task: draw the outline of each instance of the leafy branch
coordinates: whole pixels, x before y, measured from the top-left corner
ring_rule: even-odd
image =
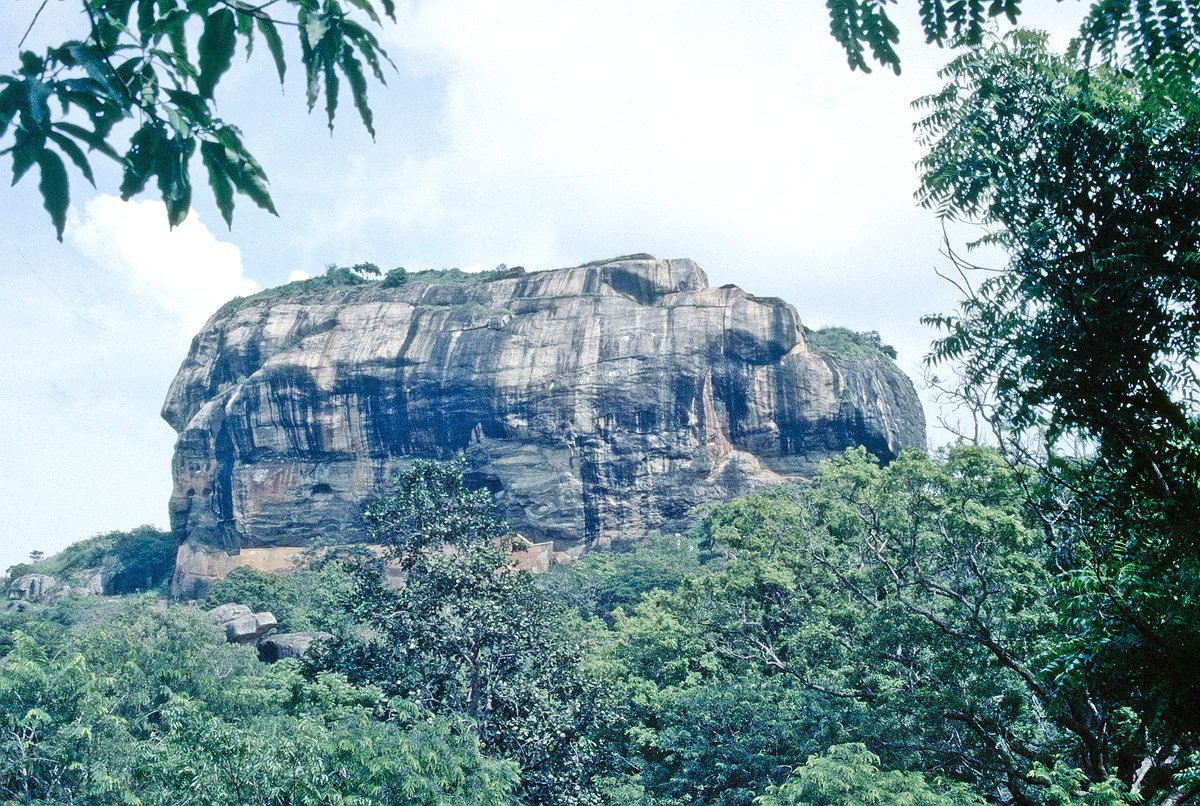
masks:
[[[98,153],[122,165],[121,197],[129,200],[155,181],[172,227],[184,221],[192,199],[191,161],[198,149],[217,205],[226,223],[231,227],[235,194],[244,195],[261,208],[276,215],[263,168],[245,146],[240,129],[217,116],[215,94],[240,45],[249,59],[258,35],[266,45],[282,84],[288,66],[279,26],[296,28],[307,85],[307,103],[310,113],[323,91],[328,125],[332,131],[343,77],[365,128],[375,135],[367,94],[368,74],[384,84],[383,63],[391,63],[376,36],[354,17],[378,26],[382,20],[373,0],[271,0],[258,6],[241,0],[80,0],[90,24],[90,36],[47,48],[44,55],[21,49],[18,70],[0,77],[0,145],[11,132],[11,142],[0,154],[11,158],[14,186],[37,164],[43,201],[61,242],[70,196],[66,158],[93,187],[96,182],[88,154]],[[117,125],[129,121],[137,126],[120,152]],[[284,4],[295,12],[295,20],[268,15],[266,7]],[[188,24],[202,26],[193,55],[189,46]],[[379,0],[382,13],[395,20],[393,0]]]

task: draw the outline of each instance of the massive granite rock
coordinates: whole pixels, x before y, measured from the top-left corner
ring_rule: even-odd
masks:
[[[649,530],[681,527],[692,509],[814,471],[817,461],[860,443],[883,458],[924,442],[924,417],[910,380],[880,353],[837,356],[811,351],[795,309],[779,299],[753,297],[734,285],[709,289],[704,272],[691,261],[646,258],[526,274],[471,285],[412,283],[391,288],[373,284],[298,296],[284,293],[225,307],[199,332],[168,394],[162,415],[178,433],[170,509],[173,528],[182,541],[175,593],[197,596],[240,550],[307,545],[323,537],[346,541],[363,535],[363,506],[389,492],[393,476],[415,457],[448,457],[465,452],[477,482],[491,488],[501,515],[533,542],[549,541],[569,554],[637,539]]]

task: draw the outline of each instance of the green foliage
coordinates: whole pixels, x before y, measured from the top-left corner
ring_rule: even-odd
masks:
[[[1012,468],[994,451],[959,446],[938,460],[910,450],[883,469],[860,449],[823,464],[813,484],[739,499],[715,508],[696,531],[702,545],[725,559],[686,579],[675,593],[654,593],[616,623],[616,640],[600,649],[596,663],[626,724],[624,752],[637,772],[630,780],[658,803],[747,803],[761,795],[765,802],[812,802],[805,777],[787,777],[807,756],[847,742],[862,741],[896,774],[871,772],[877,762],[836,752],[809,771],[820,776],[841,764],[850,780],[864,776],[843,795],[854,803],[853,787],[878,788],[890,797],[928,798],[958,791],[950,785],[926,786],[914,771],[967,784],[976,797],[999,802],[1050,803],[1051,780],[1041,771],[1059,765],[1093,785],[1106,785],[1119,760],[1143,750],[1138,729],[1085,687],[1050,677],[1044,664],[1054,656],[1061,630],[1053,553],[1031,523],[1026,493],[1032,474]],[[1135,770],[1125,768],[1120,783],[1128,793]]]
[[[151,802],[169,802],[184,792],[195,793],[214,806],[242,804],[251,794],[255,802],[283,806],[337,802],[360,803],[461,804],[504,804],[517,775],[511,765],[482,759],[475,740],[444,721],[427,719],[419,709],[405,706],[386,723],[374,717],[372,709],[319,702],[295,712],[231,720],[216,716],[194,701],[175,697],[164,708],[163,727],[156,731],[151,744],[141,746],[135,769],[136,788]],[[329,677],[308,685],[293,673],[263,693],[273,697],[304,696],[303,687],[328,687]]]
[[[806,331],[806,340],[810,349],[815,352],[835,358],[861,360],[883,356],[893,360],[898,357],[894,347],[883,343],[880,336],[876,331],[858,332],[839,327],[828,327],[813,331]]]
[[[149,526],[141,526],[127,532],[113,532],[106,536],[112,539],[111,556],[115,559],[105,581],[105,591],[117,594],[123,594],[153,590],[163,587],[173,576],[177,549],[176,541],[172,533]]]
[[[359,587],[347,603],[361,627],[306,655],[309,668],[335,670],[354,681],[374,683],[435,713],[467,719],[484,752],[512,759],[521,768],[521,801],[530,804],[593,804],[599,801],[590,777],[602,770],[597,749],[588,732],[596,720],[597,691],[580,671],[581,638],[564,611],[534,586],[529,574],[514,572],[508,560],[505,524],[492,515],[490,494],[467,487],[463,460],[443,464],[420,460],[398,478],[396,495],[367,508],[373,537],[389,546],[407,571],[402,590],[390,587],[377,563],[363,563],[357,568]]]
[[[675,591],[687,575],[701,571],[700,553],[694,541],[677,535],[667,536],[653,533],[627,553],[592,551],[568,566],[555,566],[546,574],[537,579],[538,586],[552,598],[576,609],[583,619],[599,617],[611,622],[614,612],[619,608],[630,609],[640,601],[643,595],[655,590]]]
[[[390,803],[499,805],[510,803],[517,776],[514,764],[483,757],[475,737],[456,722],[431,715],[412,703],[386,699],[378,688],[353,685],[338,675],[323,674],[307,680],[291,660],[269,666],[256,662],[252,649],[230,645],[202,612],[142,597],[85,620],[72,620],[39,640],[18,629],[0,670],[0,796],[5,802],[75,804],[175,803],[350,804]],[[26,626],[34,627],[41,622],[26,617]]]
[[[755,801],[757,806],[855,806],[861,804],[872,804],[879,806],[982,806],[984,800],[959,785],[939,780],[934,787],[919,773],[879,770],[879,757],[871,753],[861,742],[834,746],[822,754],[810,756],[781,786],[769,788],[768,792]]]
[[[390,288],[405,285],[409,279],[407,270],[403,267],[398,267],[388,271],[381,283],[381,288]]]
[[[190,163],[198,148],[219,210],[231,226],[235,192],[243,194],[260,207],[274,213],[264,171],[243,144],[239,130],[216,116],[215,92],[240,44],[251,55],[256,32],[267,46],[282,82],[287,64],[278,26],[293,25],[299,36],[302,63],[307,76],[307,101],[310,112],[323,90],[330,129],[338,106],[340,81],[345,78],[364,126],[375,136],[367,96],[366,71],[383,83],[382,62],[388,59],[374,35],[355,19],[356,14],[378,25],[380,18],[373,0],[325,1],[294,0],[260,5],[203,0],[79,0],[92,32],[86,40],[72,40],[47,48],[43,55],[21,50],[18,69],[0,77],[0,138],[11,132],[13,142],[1,153],[11,155],[14,185],[36,164],[43,202],[61,241],[70,195],[65,156],[92,185],[95,179],[86,152],[97,152],[123,165],[120,193],[125,200],[140,193],[155,179],[172,227],[182,222],[190,208],[192,193]],[[117,134],[123,121],[137,122],[123,155],[118,150]],[[189,45],[188,25],[202,27],[194,56]],[[393,0],[381,0],[382,11],[394,17]],[[275,15],[292,11],[293,20]]]
[[[280,286],[269,288],[251,295],[235,298],[225,303],[218,311],[218,315],[226,316],[244,308],[261,303],[269,304],[288,299],[296,299],[332,291],[349,289],[367,284],[369,281],[352,267],[341,267],[331,264],[324,275],[293,281]],[[358,264],[373,266],[375,264]]]
[[[1070,625],[1052,669],[1059,679],[1134,708],[1157,745],[1192,748],[1200,737],[1200,685],[1188,667],[1200,648],[1200,439],[1200,388],[1194,368],[1200,356],[1200,140],[1194,98],[1176,103],[1135,75],[1099,70],[1084,73],[1078,60],[1051,55],[1040,35],[1019,32],[955,60],[946,70],[947,88],[921,102],[927,113],[919,125],[930,153],[922,162],[922,202],[944,214],[982,222],[1009,255],[1008,266],[970,290],[956,314],[929,318],[946,333],[934,346],[933,360],[958,362],[964,379],[963,395],[979,403],[1007,444],[1020,445],[1032,436],[1044,439],[1050,454],[1042,461],[1048,482],[1037,499],[1050,543],[1056,546],[1064,584],[1062,609]],[[1082,442],[1091,454],[1081,461],[1064,461],[1052,452]]]
[[[209,608],[228,603],[244,604],[253,610],[270,612],[276,617],[279,632],[329,631],[336,632],[342,630],[348,622],[340,604],[352,593],[355,583],[354,577],[336,557],[316,556],[305,565],[282,575],[264,572],[246,567],[235,568],[210,588],[205,605]]]
[[[105,696],[83,656],[77,653],[59,654],[52,657],[27,634],[14,632],[14,647],[0,666],[0,797],[6,802],[74,802],[78,796],[101,796],[119,784],[119,773],[100,749],[123,740],[120,722],[112,717],[112,700]]]
[[[105,533],[71,544],[60,552],[35,564],[18,564],[7,569],[10,578],[36,572],[55,577],[60,582],[66,582],[84,573],[101,572],[105,592],[121,594],[152,590],[162,587],[172,577],[177,546],[172,534],[148,525],[143,525],[130,530]]]
[[[520,268],[510,269],[502,265],[490,271],[470,272],[465,272],[458,268],[451,268],[438,270],[432,269],[408,273],[408,282],[425,283],[440,285],[476,285],[520,276],[524,270]]]
[[[465,549],[480,546],[491,549],[508,534],[507,525],[493,515],[491,495],[485,490],[471,490],[465,482],[466,460],[460,457],[448,463],[417,459],[409,470],[399,476],[395,493],[391,498],[374,502],[367,507],[366,518],[373,540],[389,547],[395,557],[407,566],[420,561],[423,550],[450,547]]]
[[[635,253],[599,260],[591,261],[582,265],[585,267],[596,267],[618,262],[625,261],[654,260],[654,256],[647,253]]]
[[[291,282],[243,297],[237,297],[225,303],[217,313],[226,316],[244,308],[259,304],[271,304],[285,300],[299,300],[333,291],[372,287],[376,284],[370,277],[378,276],[381,270],[373,263],[359,263],[352,267],[341,267],[331,264],[324,275]],[[420,283],[432,285],[473,285],[517,276],[521,271],[504,269],[487,272],[464,272],[458,269],[428,270],[412,272],[399,268],[388,272],[377,285],[382,288],[392,288],[411,283]],[[476,304],[481,311],[486,309]]]
[[[1095,0],[1080,27],[1080,38],[1075,48],[1089,59],[1096,55],[1110,64],[1124,57],[1141,77],[1158,85],[1168,95],[1182,101],[1194,93],[1200,70],[1197,54],[1200,35],[1195,10],[1178,0]],[[895,49],[901,32],[889,14],[886,0],[828,0],[831,34],[844,47],[850,67],[869,72],[868,59],[900,73],[900,59]],[[990,3],[955,0],[916,0],[925,42],[940,46],[973,47],[982,43],[991,29],[991,20],[1002,17],[1015,24],[1021,12],[1021,0],[994,0]]]

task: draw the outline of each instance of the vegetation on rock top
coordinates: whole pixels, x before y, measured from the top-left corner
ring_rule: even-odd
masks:
[[[835,358],[855,360],[862,360],[880,357],[885,357],[894,361],[898,357],[895,349],[890,345],[883,343],[877,331],[857,332],[841,327],[827,327],[816,330],[806,330],[805,336],[808,347],[813,352]]]
[[[217,317],[225,317],[245,308],[263,304],[268,305],[283,302],[296,302],[337,291],[345,291],[367,287],[393,288],[409,284],[444,285],[475,285],[519,276],[524,271],[519,268],[510,269],[502,264],[491,271],[466,272],[458,268],[425,270],[410,272],[400,267],[383,274],[375,263],[363,262],[347,267],[341,267],[331,264],[324,275],[294,281],[249,295],[228,300],[217,312]]]

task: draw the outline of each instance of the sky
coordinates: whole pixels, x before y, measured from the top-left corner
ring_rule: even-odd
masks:
[[[68,228],[61,245],[41,204],[34,170],[0,199],[0,572],[38,549],[48,554],[95,534],[149,524],[166,528],[174,433],[158,415],[167,389],[198,329],[225,299],[364,260],[388,269],[513,266],[547,270],[634,252],[696,260],[715,286],[734,282],[751,293],[787,299],[810,328],[832,325],[879,332],[921,390],[922,359],[934,334],[918,321],[923,314],[952,311],[958,291],[941,277],[943,224],[913,201],[917,183],[913,99],[941,88],[936,73],[951,54],[920,42],[914,17],[902,27],[903,74],[851,72],[829,32],[823,3],[768,0],[743,3],[684,0],[416,0],[397,3],[397,18],[376,31],[396,67],[369,90],[377,137],[367,135],[347,97],[330,134],[321,107],[306,115],[302,72],[294,60],[282,90],[265,49],[235,64],[216,91],[220,115],[236,125],[268,174],[278,218],[238,196],[232,229],[227,229],[211,200],[197,159],[193,211],[182,225],[169,231],[162,205],[149,193],[125,203],[115,196],[120,173],[96,159],[97,189],[73,172]],[[50,0],[24,45],[35,50],[83,34],[76,1]],[[42,0],[8,0],[0,26],[0,52],[14,69],[17,45]],[[1053,31],[1060,46],[1078,25],[1083,5],[1043,3],[1026,9],[1025,23]],[[935,445],[948,440],[930,393],[922,389]]]

